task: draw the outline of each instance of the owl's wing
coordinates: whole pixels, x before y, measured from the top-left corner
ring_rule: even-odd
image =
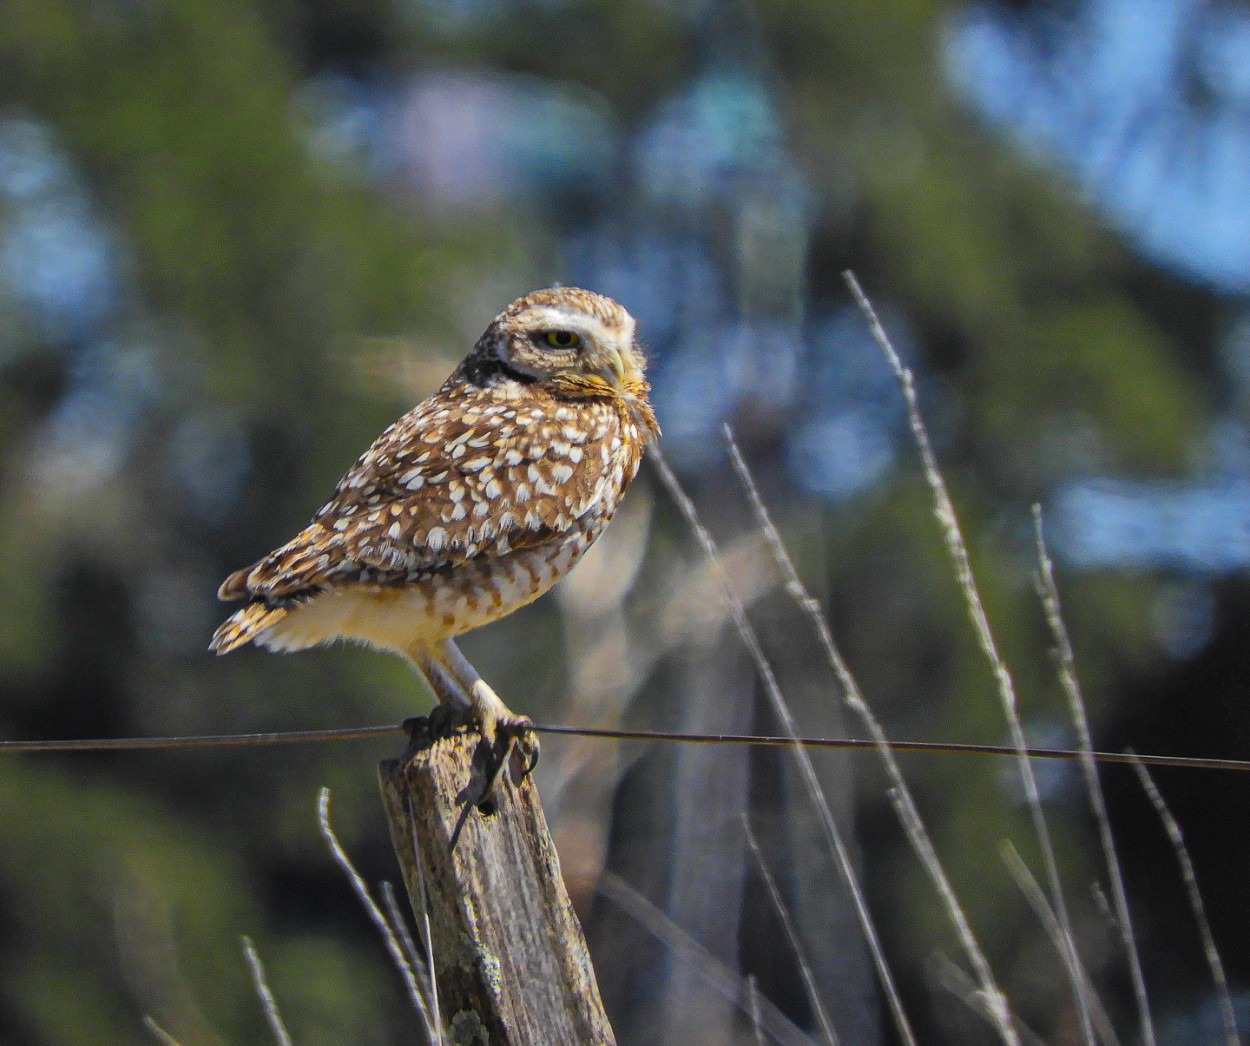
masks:
[[[305,530],[259,562],[228,577],[218,593],[222,599],[261,599],[270,607],[346,583],[403,584],[449,569],[481,555],[497,556],[560,539],[602,498],[608,480],[610,416],[594,409],[589,420],[570,410],[438,396],[414,409],[389,428],[351,468]]]

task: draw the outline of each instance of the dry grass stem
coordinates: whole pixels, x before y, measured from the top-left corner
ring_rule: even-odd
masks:
[[[747,977],[749,1013],[752,1023],[756,1046],[766,1046],[763,1029],[761,1025],[758,983],[753,974]]]
[[[967,973],[947,956],[939,954],[933,957],[931,964],[934,978],[941,987],[958,999],[980,1018],[991,1024],[996,1023],[992,1007],[992,1000],[988,1000]],[[1023,1046],[1050,1046],[1041,1037],[1016,1017],[1015,1026]]]
[[[1069,713],[1078,741],[1081,768],[1087,793],[1094,816],[1107,869],[1115,918],[1126,954],[1138,1013],[1139,1033],[1143,1046],[1154,1046],[1156,1042],[1146,985],[1127,900],[1126,890],[1107,811],[1104,792],[1093,755],[1093,743],[1086,708],[1076,670],[1075,657],[1064,619],[1052,563],[1044,538],[1041,506],[1033,507],[1038,568],[1037,589],[1055,646],[1060,682],[1068,701]]]
[[[1231,1046],[1239,1046],[1241,1040],[1238,1034],[1235,1013],[1224,969],[1211,930],[1193,864],[1184,841],[1181,829],[1162,796],[1148,770],[1138,762],[1134,767],[1143,788],[1161,820],[1178,860],[1185,888],[1201,937],[1204,955],[1209,966],[1216,991],[1225,1040]]]
[[[423,991],[428,999],[430,978],[428,968],[424,958],[418,950],[410,932],[393,886],[389,881],[382,881],[379,885],[387,920],[400,944],[411,968],[421,984]]]
[[[1092,1046],[1094,1041],[1088,1003],[1081,983],[1074,972],[1078,965],[1071,923],[1061,884],[1054,847],[1041,805],[1040,794],[1030,760],[1025,752],[1027,745],[1019,716],[1014,682],[999,652],[979,592],[955,509],[937,462],[919,406],[912,373],[902,363],[876,313],[853,273],[848,270],[843,274],[856,303],[868,322],[873,337],[886,357],[902,389],[913,437],[922,459],[923,469],[934,503],[934,509],[977,640],[992,669],[1013,745],[1017,750],[1017,764],[1042,857],[1054,909],[1064,931],[1067,950],[1071,951],[1066,964],[1080,1017],[1082,1041]]]
[[[799,1028],[767,998],[760,995],[738,974],[725,966],[641,894],[615,873],[605,872],[598,884],[599,892],[615,904],[682,960],[691,965],[716,992],[750,1018],[759,1032],[781,1046],[815,1046],[811,1038]]]
[[[1044,892],[1014,846],[1008,840],[1001,843],[1001,854],[1010,873],[1054,944],[1062,959],[1066,953],[1063,932]],[[1093,989],[1087,970],[1082,965],[1077,972],[1086,986],[1087,997],[1091,1003],[1090,1012],[1095,1031],[1106,1046],[1119,1046],[1119,1041],[1109,1017]]]
[[[761,496],[730,429],[726,426],[725,435],[733,465],[784,580],[785,589],[809,619],[828,661],[840,683],[846,702],[860,718],[871,735],[892,785],[889,796],[909,840],[952,920],[965,953],[976,974],[982,999],[993,1015],[993,1021],[1004,1043],[1017,1043],[1009,1008],[931,841],[882,726],[870,709],[832,634],[819,603],[806,588]]]
[[[268,985],[263,966],[259,956],[250,937],[243,935],[240,941],[250,970],[256,992],[261,1001],[267,1022],[278,1046],[292,1046],[292,1042],[277,1007],[276,1001]]]
[[[419,911],[417,917],[426,959],[426,996],[431,1012],[427,1025],[427,1033],[435,1046],[443,1046],[443,1027],[440,1009],[427,895],[423,870],[425,866],[422,857],[418,835],[412,832],[413,864],[418,874]],[[415,813],[409,796],[407,813],[410,823],[416,823]]]
[[[143,1022],[145,1029],[149,1031],[156,1040],[164,1046],[181,1046],[177,1039],[160,1027],[154,1019],[149,1015],[145,1015]]]
[[[367,914],[381,934],[394,964],[403,978],[408,995],[423,1023],[429,1043],[439,1042],[437,1026],[432,1025],[432,1019],[421,988],[400,943],[385,916],[374,901],[367,887],[339,842],[330,824],[330,789],[322,788],[319,795],[318,812],[321,833],[337,863],[346,875]]]
[[[797,962],[809,1003],[815,1015],[823,1037],[828,1046],[837,1046],[838,1039],[828,1014],[822,1002],[811,968],[792,918],[750,825],[749,818],[744,814],[742,818],[744,834],[777,915],[781,923]]]
[[[162,1046],[180,1046],[180,1042],[158,1025],[154,1019],[149,1015],[145,1015],[143,1022],[144,1026]]]
[[[798,742],[799,736],[794,719],[756,633],[722,566],[716,543],[703,525],[693,503],[662,455],[653,447],[649,456],[670,493],[693,530],[714,571],[740,636],[757,668],[770,701],[787,734],[794,743],[792,749],[806,790],[818,813],[818,817],[834,860],[847,885],[865,941],[870,951],[898,1032],[904,1043],[914,1046],[915,1038],[885,956],[862,889],[858,882],[849,851],[837,826],[807,751]]]
[[[417,950],[397,900],[397,896],[391,883],[385,880],[380,882],[379,886],[388,923],[400,944],[409,964],[416,974],[423,972],[425,964],[424,959]]]

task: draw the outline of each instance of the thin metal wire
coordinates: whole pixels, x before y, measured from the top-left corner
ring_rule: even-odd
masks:
[[[183,748],[241,747],[360,740],[407,735],[403,724],[351,728],[240,734],[130,738],[0,741],[0,753],[68,752],[73,751],[122,751]],[[535,733],[650,743],[677,743],[776,746],[801,746],[820,749],[875,750],[878,743],[871,739],[799,737],[739,734],[691,733],[535,724]],[[1087,753],[1100,763],[1193,769],[1250,772],[1250,760],[1139,754],[1105,751]],[[890,741],[890,747],[894,752],[1011,757],[1020,751],[1012,746],[940,742]],[[1057,748],[1026,748],[1023,753],[1030,758],[1066,761],[1080,760],[1081,751]]]
[[[238,747],[309,743],[344,740],[354,740],[405,734],[402,725],[357,728],[214,735],[174,736],[146,738],[139,737],[123,738],[21,741],[0,741],[0,753],[8,752],[116,751],[180,748]]]

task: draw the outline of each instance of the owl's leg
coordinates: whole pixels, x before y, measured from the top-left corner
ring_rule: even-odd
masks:
[[[452,836],[451,845],[454,849],[468,814],[474,808],[490,810],[492,796],[500,774],[515,750],[523,759],[522,777],[527,776],[537,764],[539,747],[530,719],[511,712],[494,691],[480,676],[451,640],[447,639],[429,646],[414,646],[405,651],[409,660],[430,685],[439,703],[427,719],[416,718],[406,724],[412,737],[418,728],[436,738],[448,736],[458,726],[477,726],[482,736],[474,760],[474,769],[469,782],[458,798],[465,804]]]
[[[508,708],[496,693],[480,676],[451,639],[445,639],[436,645],[432,655],[468,696],[471,706],[471,715],[481,731],[483,739],[495,754],[489,778],[482,797],[489,797],[500,772],[515,748],[525,760],[522,776],[528,775],[538,763],[539,744],[529,717],[517,715]]]
[[[477,672],[455,643],[448,639],[437,644],[434,656],[469,697],[473,715],[487,744],[494,745],[501,739],[505,741],[509,752],[513,743],[520,741],[527,760],[525,772],[529,773],[537,764],[539,743],[534,735],[534,725],[529,716],[516,715]]]
[[[408,658],[433,691],[438,703],[423,723],[435,738],[448,736],[459,725],[467,725],[472,719],[473,702],[461,684],[442,662],[427,648],[422,647],[408,651]]]

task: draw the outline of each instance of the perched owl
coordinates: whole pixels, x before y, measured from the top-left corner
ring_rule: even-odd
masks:
[[[211,648],[222,655],[250,641],[274,651],[294,651],[344,638],[406,656],[429,683],[445,714],[478,726],[489,745],[502,733],[506,747],[530,725],[528,719],[513,714],[459,652],[453,637],[506,615],[540,596],[567,572],[607,526],[640,464],[643,448],[660,433],[651,407],[633,317],[615,301],[585,290],[553,287],[514,300],[492,323],[443,387],[387,429],[351,468],[305,530],[260,561],[227,577],[218,597],[245,602],[212,637]]]

